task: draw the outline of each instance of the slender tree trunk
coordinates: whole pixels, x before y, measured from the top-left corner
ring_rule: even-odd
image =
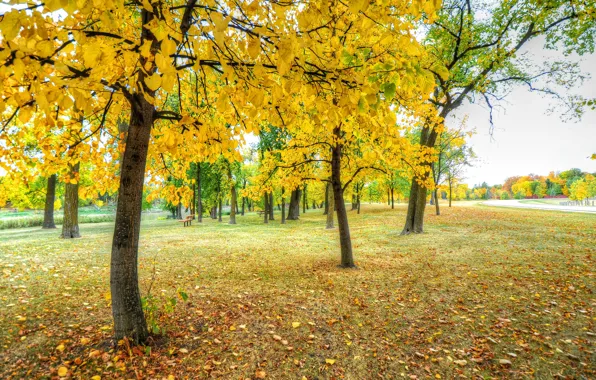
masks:
[[[197,164],[197,200],[196,210],[198,222],[202,222],[202,198],[201,185],[202,187],[201,180],[201,164],[199,161]]]
[[[281,224],[285,224],[286,219],[285,194],[285,190],[283,186],[281,189]]]
[[[303,214],[305,214],[307,207],[307,185],[304,185],[304,187],[302,195],[302,210]]]
[[[332,169],[332,184],[334,196],[335,206],[337,210],[337,215],[339,230],[341,253],[341,262],[340,266],[346,268],[351,268],[355,267],[353,256],[351,240],[347,212],[343,198],[343,191],[341,179],[341,154],[342,146],[338,144],[333,147],[332,152],[332,161],[331,165]],[[336,127],[334,130],[334,134],[337,138],[339,140],[341,133],[340,127]]]
[[[436,215],[440,215],[440,211],[438,197],[438,189],[435,188],[434,191],[435,206],[436,210]]]
[[[389,186],[387,190],[388,200],[388,205],[392,205],[391,204],[390,192],[394,189],[391,188],[390,190]]]
[[[296,189],[291,192],[290,203],[288,213],[287,220],[298,220],[299,218],[300,203],[301,197],[301,191],[298,189]]]
[[[264,224],[268,224],[269,211],[268,210],[269,206],[268,203],[269,198],[267,193],[264,194],[264,199],[263,220]]]
[[[241,215],[244,216],[245,214],[245,205],[246,197],[243,196],[242,198],[241,209]],[[243,191],[246,187],[246,179],[244,179],[243,182]]]
[[[230,190],[231,192],[231,196],[230,215],[229,224],[236,224],[236,215],[237,201],[237,197],[235,185],[232,185]]]
[[[191,213],[193,216],[193,220],[196,219],[196,185],[197,184],[193,183],[193,200],[191,206]]]
[[[138,284],[138,254],[139,234],[141,221],[142,199],[145,168],[148,148],[155,109],[142,95],[134,94],[136,106],[132,107],[129,129],[121,170],[115,225],[112,248],[110,280],[111,298],[116,341],[127,337],[136,343],[143,343],[148,336],[147,324],[144,317]]]
[[[328,208],[328,210],[326,220],[326,229],[333,229],[334,227],[334,214],[335,214],[334,210],[335,206],[334,197],[334,193],[331,191],[326,191],[326,204]]]
[[[45,202],[44,213],[44,218],[43,222],[42,229],[55,229],[56,227],[54,219],[54,209],[57,175],[53,174],[48,177],[47,184],[46,198]]]
[[[218,205],[218,222],[222,222],[222,200],[223,199],[219,198]]]
[[[65,192],[64,213],[61,237],[67,239],[80,237],[78,221],[78,203],[79,199],[78,192],[79,188],[78,175],[80,166],[78,162],[74,165],[69,165],[70,171],[70,178],[76,178],[77,180],[75,184],[70,183],[66,183],[65,188]]]
[[[394,209],[394,190],[395,189],[391,188],[391,208]]]
[[[268,203],[269,209],[269,220],[273,221],[274,219],[274,198],[273,191],[269,193],[269,199]]]

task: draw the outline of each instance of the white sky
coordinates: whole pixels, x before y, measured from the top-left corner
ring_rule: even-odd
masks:
[[[489,185],[502,184],[508,176],[531,174],[546,175],[551,171],[561,171],[576,167],[588,172],[596,172],[596,160],[591,160],[590,156],[596,152],[596,111],[588,111],[579,122],[563,122],[557,114],[548,115],[547,111],[551,100],[520,86],[507,97],[502,110],[494,112],[494,121],[495,129],[491,138],[489,131],[489,113],[486,106],[467,104],[455,112],[458,119],[468,114],[468,127],[476,127],[476,134],[469,141],[479,159],[474,166],[467,169],[465,182],[472,186],[486,181]],[[577,89],[577,93],[590,98],[596,98],[596,54],[582,58],[581,66],[583,71],[590,74],[591,78]],[[558,53],[548,53],[552,56]],[[532,48],[537,47],[539,41]]]

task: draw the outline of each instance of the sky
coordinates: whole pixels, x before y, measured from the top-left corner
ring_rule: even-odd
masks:
[[[561,171],[576,167],[587,172],[596,172],[596,160],[591,160],[590,156],[596,152],[596,111],[588,111],[579,122],[563,122],[558,114],[548,114],[547,110],[553,101],[523,87],[518,87],[506,97],[505,102],[501,103],[502,109],[494,112],[494,132],[490,134],[489,112],[487,106],[467,104],[457,110],[455,119],[447,120],[447,125],[455,125],[464,115],[468,115],[467,126],[475,128],[476,133],[469,141],[478,158],[474,166],[466,170],[464,182],[472,186],[486,181],[489,185],[502,184],[509,176],[530,174],[547,175],[551,171]],[[581,59],[582,70],[593,77],[582,84],[575,92],[589,98],[596,98],[596,54]],[[542,53],[534,54],[539,60],[546,55],[541,52],[539,41],[530,48]],[[560,53],[550,52],[548,56],[556,56]]]

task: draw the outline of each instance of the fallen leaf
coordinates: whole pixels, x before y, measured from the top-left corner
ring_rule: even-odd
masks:
[[[58,369],[58,376],[63,377],[65,377],[67,375],[68,371],[69,370],[65,367],[63,366]]]
[[[328,364],[332,365],[337,361],[334,359],[327,359],[324,361]]]
[[[299,322],[292,322],[292,326],[293,328],[297,328],[302,324]]]
[[[263,370],[257,370],[255,374],[255,377],[258,379],[265,379],[266,377],[266,372]]]
[[[465,360],[454,360],[453,362],[458,365],[460,366],[464,366],[467,365],[467,361]]]
[[[510,365],[512,364],[511,361],[510,361],[506,359],[499,359],[499,364],[504,365]]]

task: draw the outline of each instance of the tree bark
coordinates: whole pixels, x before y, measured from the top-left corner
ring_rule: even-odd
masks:
[[[242,198],[241,211],[241,215],[244,216],[245,214],[245,205],[246,197],[243,196]],[[243,182],[243,191],[246,187],[246,179],[244,179]]]
[[[70,178],[76,178],[77,180],[76,184],[66,183],[65,188],[65,192],[64,213],[61,237],[65,239],[76,238],[80,237],[78,221],[78,203],[79,199],[78,195],[79,185],[78,181],[79,163],[74,164],[76,165],[69,165],[70,171]]]
[[[325,189],[325,194],[324,207],[324,211],[323,215],[327,215],[328,214],[329,206],[329,191],[330,185],[331,184],[327,183]]]
[[[408,208],[405,224],[401,234],[406,235],[412,233],[423,233],[424,218],[424,214],[426,203],[426,187],[418,183],[417,178],[413,178],[411,186]],[[422,128],[420,140],[420,145],[427,147],[434,147],[438,135],[433,126],[425,126]],[[432,170],[428,170],[418,179],[423,183],[427,182],[430,171]],[[441,116],[445,117],[449,111],[442,111]]]
[[[328,208],[328,210],[326,220],[326,229],[334,229],[334,213],[335,215],[334,209],[335,207],[334,196],[333,192],[327,191],[326,192],[326,204]]]
[[[394,190],[395,189],[391,188],[391,208],[394,209]]]
[[[201,164],[199,161],[197,164],[197,200],[196,210],[198,222],[202,222],[202,198],[201,185],[202,187],[201,180]]]
[[[387,191],[388,195],[387,193],[388,197],[388,205],[391,205],[391,201],[390,192],[392,192],[393,189],[388,187]]]
[[[222,222],[222,200],[220,196],[218,203],[218,222]]]
[[[343,191],[341,179],[341,156],[342,146],[339,144],[333,147],[332,152],[332,161],[331,165],[332,169],[332,184],[334,196],[335,206],[337,210],[337,215],[339,230],[341,253],[341,262],[340,266],[346,268],[351,268],[355,267],[353,256],[351,240],[347,212],[343,198]],[[334,130],[334,134],[339,141],[341,135],[341,131],[339,127],[335,127]]]
[[[45,202],[44,213],[44,218],[43,222],[42,229],[55,229],[56,227],[54,219],[54,209],[57,175],[53,174],[48,177],[47,184],[46,198]]]
[[[138,284],[138,248],[141,219],[143,186],[147,154],[155,108],[141,95],[134,95],[135,104],[132,108],[125,150],[121,168],[120,182],[111,257],[110,285],[115,334],[116,341],[128,337],[136,343],[143,343],[148,336],[148,332],[142,306]]]
[[[268,206],[269,200],[269,198],[267,193],[264,194],[264,198],[263,219],[264,224],[268,224],[269,211],[268,210],[269,204]]]
[[[236,224],[236,217],[237,197],[235,185],[231,185],[231,196],[230,215],[229,224]]]
[[[448,182],[449,184],[449,207],[452,207],[452,181],[450,177]]]
[[[291,192],[290,203],[288,213],[287,220],[298,220],[299,218],[300,203],[301,197],[301,193],[300,189],[296,189]]]
[[[304,185],[304,187],[302,195],[302,209],[303,215],[306,211],[307,207],[307,185]]]
[[[435,188],[434,191],[435,206],[436,210],[436,215],[440,215],[440,211],[438,197],[438,189]]]
[[[285,190],[283,186],[281,189],[281,224],[285,224],[286,219],[285,208],[286,210],[285,203]]]
[[[269,220],[273,221],[274,219],[274,198],[273,191],[269,193],[269,198],[268,202],[269,210]]]
[[[191,206],[191,213],[193,216],[193,220],[196,219],[196,185],[197,184],[193,183],[193,198]]]

